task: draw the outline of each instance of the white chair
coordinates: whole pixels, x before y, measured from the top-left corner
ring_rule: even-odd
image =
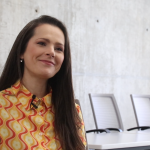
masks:
[[[150,129],[150,95],[134,95],[132,94],[130,95],[134,111],[137,125],[137,127],[134,127],[126,130],[130,131],[136,129],[141,130]]]
[[[96,129],[106,129],[110,131],[117,131],[122,132],[124,130],[121,117],[120,114],[115,98],[113,94],[89,94],[90,101],[93,113]],[[88,130],[91,131],[92,133],[92,130]]]

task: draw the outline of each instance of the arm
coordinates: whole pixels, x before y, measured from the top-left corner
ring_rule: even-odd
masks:
[[[79,135],[82,141],[86,148],[87,144],[86,140],[87,142],[86,138],[85,127],[82,114],[80,107],[78,104],[75,104],[78,114],[81,120],[81,128],[79,130]]]

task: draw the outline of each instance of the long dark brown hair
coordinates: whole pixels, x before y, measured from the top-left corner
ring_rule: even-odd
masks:
[[[52,102],[55,112],[55,132],[57,136],[58,136],[63,149],[66,150],[81,150],[85,149],[83,144],[78,134],[78,131],[80,127],[81,123],[81,121],[76,110],[74,100],[74,96],[72,82],[71,56],[69,40],[67,30],[63,23],[55,18],[48,16],[45,15],[33,20],[26,25],[21,31],[18,35],[13,45],[6,62],[4,68],[4,69],[0,78],[0,91],[8,88],[12,86],[18,79],[22,79],[24,70],[24,64],[20,62],[20,56],[25,52],[28,42],[33,35],[34,35],[34,31],[36,27],[42,24],[48,24],[53,25],[61,29],[64,35],[65,39],[64,61],[58,73],[53,77],[48,80],[48,83],[51,87],[53,92],[52,95]]]

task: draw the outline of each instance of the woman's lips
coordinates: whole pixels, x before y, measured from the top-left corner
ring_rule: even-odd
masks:
[[[48,65],[53,66],[55,65],[52,61],[44,60],[39,60],[42,62]]]

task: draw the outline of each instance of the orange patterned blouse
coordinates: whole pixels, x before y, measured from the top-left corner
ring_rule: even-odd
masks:
[[[30,109],[30,104],[32,100],[32,94],[21,84],[19,79],[12,87],[0,92],[0,150],[62,150],[59,140],[55,135],[54,128],[54,118],[55,114],[53,110],[53,108],[51,104],[51,98],[52,92],[51,92],[44,97],[40,99],[36,98],[33,102],[34,104],[39,103],[38,109],[34,109],[31,104],[31,108]],[[85,146],[86,142],[85,137],[84,125],[82,122],[82,127],[79,134]],[[80,108],[77,104],[76,107],[80,117],[82,116],[81,113]]]

